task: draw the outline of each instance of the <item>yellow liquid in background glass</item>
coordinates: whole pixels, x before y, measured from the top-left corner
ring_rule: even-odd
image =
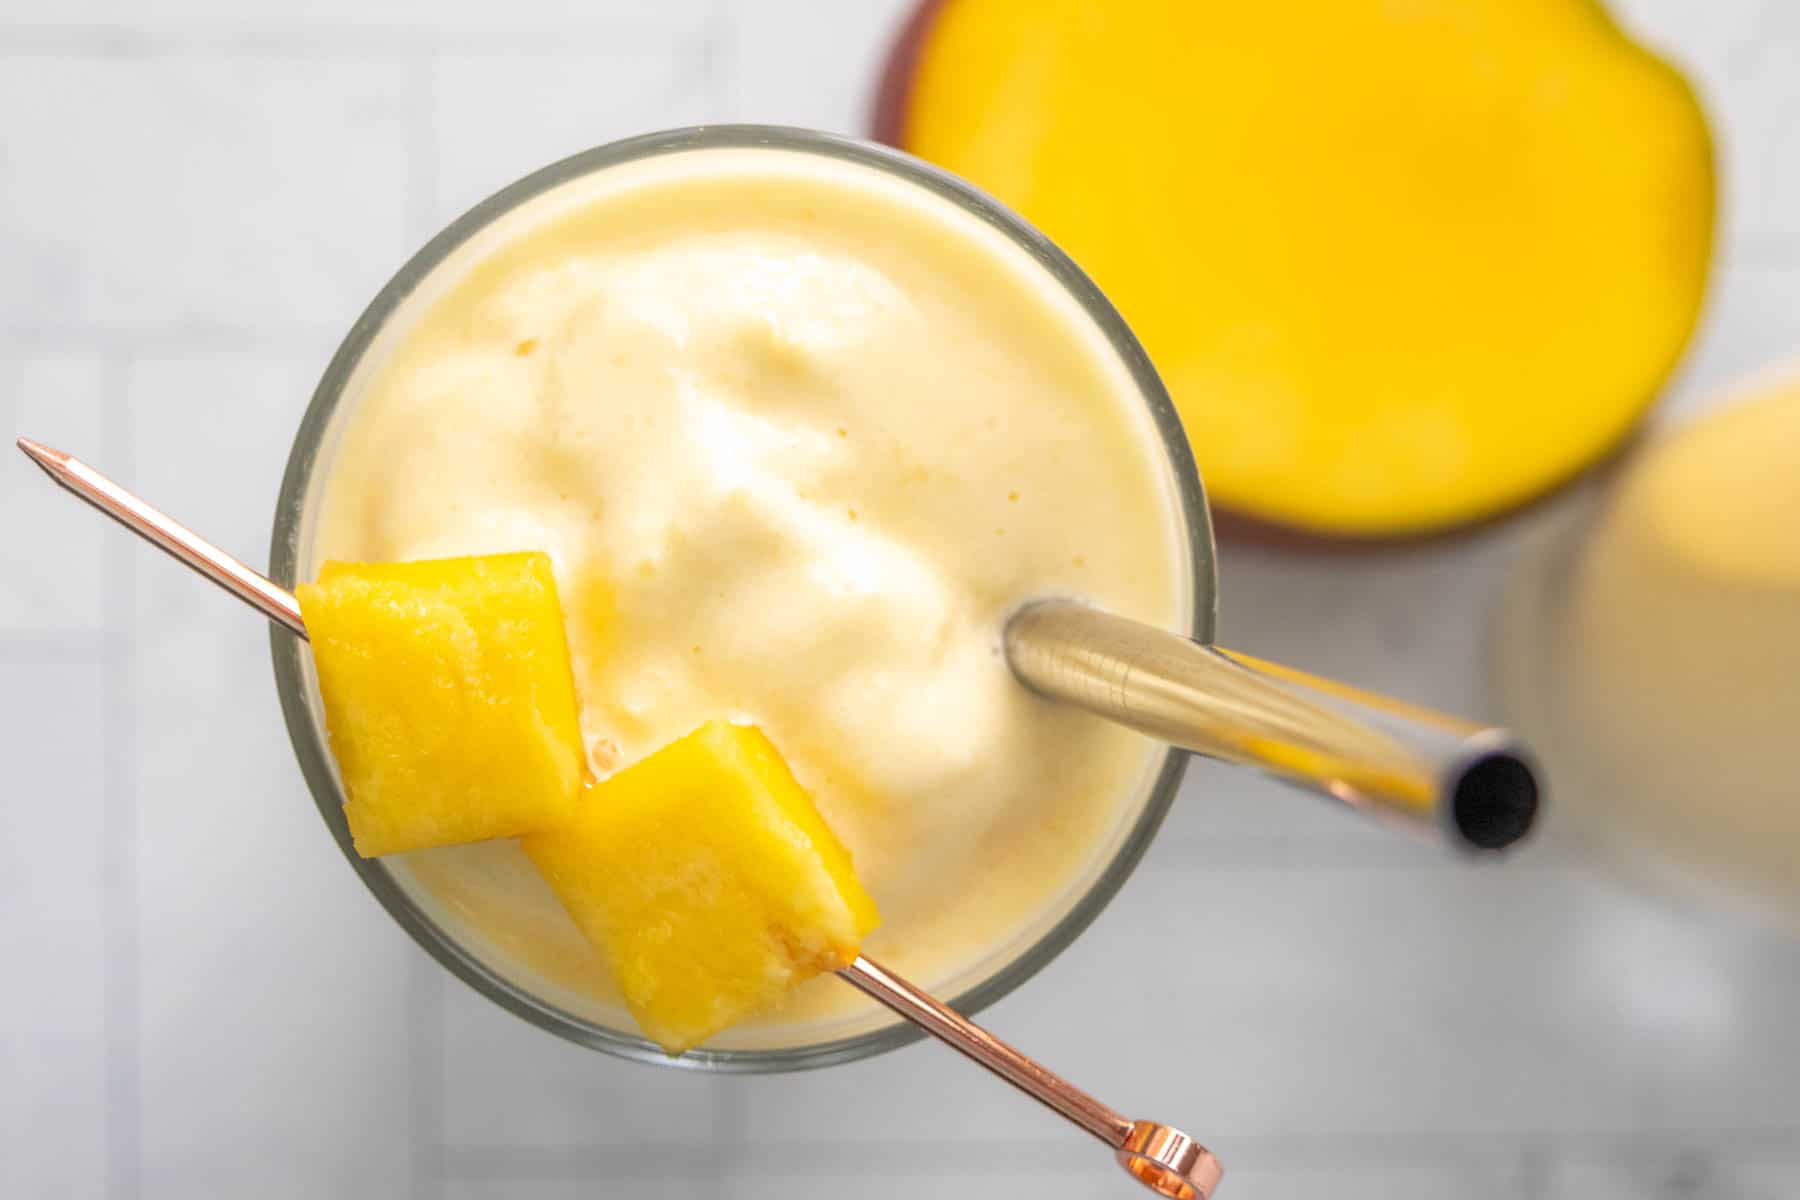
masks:
[[[564,601],[590,763],[601,777],[716,717],[754,722],[768,732],[850,851],[885,920],[866,950],[925,985],[953,992],[1047,930],[1100,871],[1140,809],[1163,750],[1142,737],[1035,698],[1009,676],[998,641],[1005,614],[1031,597],[1068,593],[1173,630],[1190,626],[1189,570],[1173,481],[1139,391],[1103,336],[1041,266],[987,225],[917,186],[862,166],[786,150],[689,151],[611,168],[538,197],[452,256],[401,311],[337,429],[309,559],[394,560],[533,549],[550,554]],[[513,842],[410,854],[397,873],[504,974],[523,973],[576,1013],[630,1030],[603,968]],[[712,1045],[778,1046],[844,1035],[876,1022],[867,1002],[833,979],[800,988],[784,1008]]]
[[[1629,463],[1593,518],[1561,552],[1513,581],[1499,623],[1501,693],[1508,719],[1539,746],[1557,790],[1550,819],[1628,870],[1685,891],[1737,897],[1800,927],[1800,370],[1755,380],[1721,410],[1663,437]]]

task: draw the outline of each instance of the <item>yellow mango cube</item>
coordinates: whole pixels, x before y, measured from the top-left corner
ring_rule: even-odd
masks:
[[[857,956],[861,940],[878,922],[877,910],[855,875],[849,856],[773,745],[757,728],[713,721],[588,790],[571,822],[557,830],[527,837],[522,843],[585,935],[611,966],[635,1020],[669,1054],[678,1054],[768,1004],[810,977],[845,966]]]
[[[368,564],[326,563],[316,583],[295,589],[312,646],[331,745],[347,795],[345,813],[358,852],[366,857],[534,832],[566,820],[576,806],[585,772],[577,704],[562,615],[549,559],[539,552],[402,563]]]

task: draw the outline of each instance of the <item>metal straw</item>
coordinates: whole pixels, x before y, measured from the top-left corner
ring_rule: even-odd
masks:
[[[1006,654],[1015,674],[1032,689],[1203,755],[1250,766],[1467,851],[1498,851],[1516,843],[1530,830],[1539,809],[1539,785],[1530,754],[1509,731],[1465,721],[1190,639],[1071,601],[1049,600],[1028,605],[1010,618],[1005,631]]]
[[[905,1019],[1071,1121],[1112,1148],[1117,1161],[1131,1175],[1159,1195],[1180,1200],[1210,1200],[1223,1172],[1212,1153],[1177,1129],[1152,1122],[1130,1120],[871,959],[860,956],[837,974]],[[307,636],[299,606],[289,592],[72,456],[20,436],[16,444],[59,485],[209,579],[300,638]]]

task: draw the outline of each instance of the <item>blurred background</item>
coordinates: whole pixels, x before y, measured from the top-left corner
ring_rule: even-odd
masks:
[[[262,623],[54,490],[20,457],[0,465],[0,752],[6,782],[0,889],[0,1196],[505,1197],[1132,1196],[1132,1184],[1062,1123],[932,1044],[805,1076],[720,1079],[634,1066],[570,1047],[504,1014],[437,968],[382,914],[324,835],[281,729]],[[694,0],[600,3],[343,0],[261,7],[216,0],[9,0],[0,24],[0,427],[76,451],[250,561],[265,561],[271,508],[290,438],[324,364],[356,313],[411,251],[472,202],[552,158],[635,132],[698,122],[752,119],[866,134],[877,72],[908,3]],[[1553,833],[1500,866],[1462,864],[1242,773],[1196,762],[1170,821],[1139,872],[1089,933],[985,1022],[1122,1110],[1177,1122],[1220,1154],[1229,1200],[1784,1198],[1800,1194],[1800,941],[1737,909],[1669,898],[1605,871]],[[1491,610],[1509,572],[1584,501],[1581,490],[1449,541],[1346,553],[1229,542],[1222,548],[1222,642],[1456,712],[1492,714]],[[1612,7],[1696,82],[1721,146],[1721,209],[1704,323],[1651,423],[1664,428],[1700,414],[1729,381],[1800,348],[1800,10],[1779,0],[1628,0]]]

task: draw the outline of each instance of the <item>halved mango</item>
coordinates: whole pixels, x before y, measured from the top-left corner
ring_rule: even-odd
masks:
[[[585,772],[577,704],[561,609],[548,557],[539,552],[404,563],[372,564],[326,563],[316,583],[296,588],[317,668],[330,742],[346,792],[345,812],[358,852],[366,857],[535,832],[565,820],[575,807]]]
[[[1199,0],[934,0],[922,8],[892,57],[876,134],[971,179],[1038,225],[1094,277],[1142,339],[1178,406],[1214,502],[1249,517],[1331,536],[1418,535],[1483,518],[1525,502],[1600,458],[1634,427],[1677,359],[1695,323],[1707,274],[1714,210],[1713,150],[1706,120],[1682,76],[1622,34],[1595,0],[1296,0],[1254,4]]]
[[[556,830],[525,837],[522,844],[594,947],[610,963],[630,1010],[646,1034],[675,1055],[777,1000],[799,982],[850,963],[879,916],[844,850],[770,741],[756,728],[713,721],[588,790],[573,821]]]

